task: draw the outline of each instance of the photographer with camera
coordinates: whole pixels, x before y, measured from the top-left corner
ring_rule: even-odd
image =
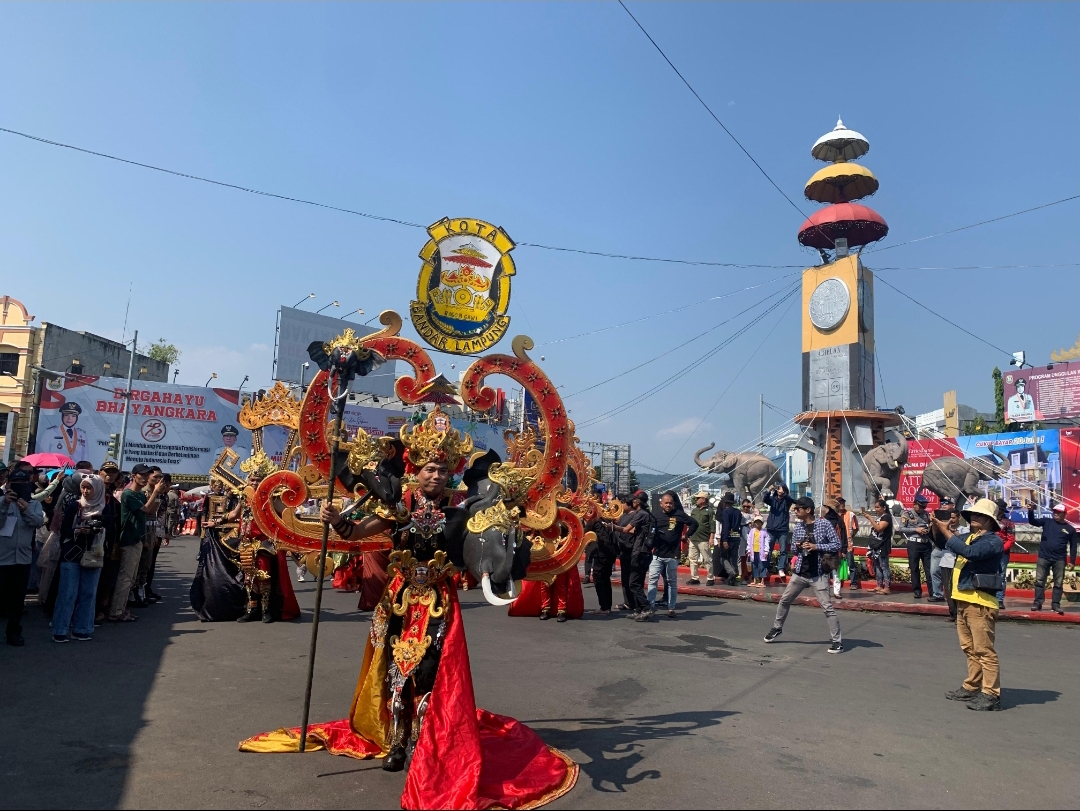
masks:
[[[91,474],[83,477],[80,483],[80,498],[66,504],[60,528],[60,567],[58,594],[52,617],[51,627],[53,642],[67,643],[69,626],[73,638],[80,641],[90,641],[94,628],[96,593],[103,565],[106,528],[103,514],[106,504],[106,487],[101,477]]]
[[[812,587],[827,620],[831,638],[828,653],[839,653],[843,651],[840,623],[831,602],[831,592],[829,583],[831,568],[830,561],[835,561],[841,548],[841,541],[832,524],[824,518],[815,518],[815,503],[811,498],[803,496],[794,502],[797,521],[792,531],[793,547],[799,551],[793,565],[793,574],[780,600],[772,629],[764,637],[765,642],[772,642],[780,636],[791,604],[806,588]]]
[[[33,543],[37,529],[45,523],[41,504],[33,500],[33,467],[23,462],[17,462],[7,478],[0,503],[0,614],[7,617],[7,644],[14,646],[24,646],[21,623],[33,552]]]
[[[999,667],[995,644],[998,604],[996,594],[1002,584],[1001,563],[1004,542],[997,533],[999,526],[999,509],[992,500],[983,498],[976,501],[972,508],[961,511],[972,530],[966,537],[955,534],[949,523],[934,517],[934,526],[947,539],[946,548],[958,557],[952,575],[952,598],[957,601],[957,629],[961,648],[967,658],[967,678],[959,689],[945,694],[951,700],[968,702],[968,709],[983,711],[997,711],[1001,709]]]

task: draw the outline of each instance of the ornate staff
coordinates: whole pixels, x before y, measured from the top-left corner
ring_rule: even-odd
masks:
[[[358,340],[352,339],[352,330],[347,330],[345,335],[329,344],[314,341],[308,348],[308,354],[321,369],[330,373],[327,384],[329,397],[333,400],[336,409],[327,498],[328,503],[333,501],[339,466],[340,443],[346,399],[352,380],[356,375],[365,376],[385,360],[377,353],[360,345]],[[325,562],[328,551],[330,524],[324,520],[323,526],[313,621],[310,642],[299,751],[305,752],[308,726],[311,695],[325,573]]]

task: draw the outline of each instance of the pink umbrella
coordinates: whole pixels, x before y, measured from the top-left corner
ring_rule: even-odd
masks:
[[[75,463],[70,457],[57,453],[45,452],[47,453],[37,453],[24,457],[21,461],[28,463],[36,468],[59,468],[74,467]]]

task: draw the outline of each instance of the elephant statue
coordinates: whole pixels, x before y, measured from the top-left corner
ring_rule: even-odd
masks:
[[[984,495],[978,487],[980,482],[998,478],[1000,474],[991,468],[986,461],[946,456],[930,461],[923,471],[920,489],[926,489],[942,498],[947,497],[953,499],[958,510],[962,509],[966,498],[976,499]],[[1006,473],[1011,468],[1008,458],[993,448],[989,448],[990,453],[999,460],[998,469]]]
[[[866,490],[867,503],[872,504],[879,494],[886,498],[895,498],[898,491],[901,472],[908,459],[908,441],[904,435],[897,433],[898,442],[888,442],[874,447],[862,456],[869,480]]]
[[[762,454],[748,452],[738,453],[720,450],[714,453],[703,461],[700,455],[715,448],[715,442],[697,451],[694,456],[695,463],[706,472],[717,474],[726,474],[730,477],[737,501],[748,495],[756,503],[770,484],[778,480],[779,469],[772,461]]]

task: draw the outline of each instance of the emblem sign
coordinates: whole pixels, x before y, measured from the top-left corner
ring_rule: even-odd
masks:
[[[511,278],[517,271],[509,252],[516,246],[504,230],[480,220],[461,218],[442,220],[427,228],[430,238],[419,254],[423,262],[418,281],[417,298],[410,306],[411,320],[418,333],[428,344],[441,351],[454,354],[471,354],[491,348],[503,337],[511,320],[506,314],[510,300]]]
[[[810,298],[809,307],[809,316],[814,326],[823,331],[834,329],[840,325],[848,313],[850,306],[850,295],[846,285],[841,279],[834,277],[823,281],[814,291]]]

